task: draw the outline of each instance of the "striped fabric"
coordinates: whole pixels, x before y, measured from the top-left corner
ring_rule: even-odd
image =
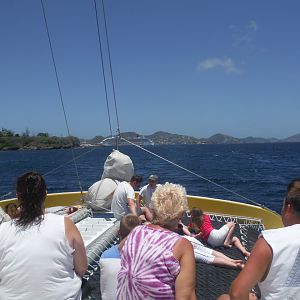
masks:
[[[180,269],[179,263],[173,255],[172,251],[175,244],[181,237],[177,234],[170,231],[155,228],[146,225],[142,225],[135,228],[128,237],[123,248],[121,258],[121,269],[118,276],[117,299],[121,300],[156,299],[175,299],[175,281]]]

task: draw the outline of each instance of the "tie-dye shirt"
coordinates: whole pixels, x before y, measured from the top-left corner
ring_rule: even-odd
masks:
[[[117,299],[122,300],[137,299],[175,299],[175,280],[179,273],[180,267],[178,260],[173,255],[173,249],[176,242],[183,237],[175,233],[146,225],[142,225],[137,227],[131,232],[126,241],[122,250],[121,261],[121,269],[118,274]]]

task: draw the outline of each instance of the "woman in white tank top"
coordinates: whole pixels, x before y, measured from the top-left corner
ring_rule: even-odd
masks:
[[[0,225],[0,235],[1,239],[0,248],[0,299],[13,300],[41,299],[45,300],[49,299],[81,299],[81,277],[85,274],[87,267],[87,260],[84,246],[82,238],[77,228],[72,221],[62,216],[51,214],[45,214],[44,203],[47,194],[45,181],[39,173],[29,172],[18,178],[17,183],[17,196],[19,203],[19,212],[16,218]]]

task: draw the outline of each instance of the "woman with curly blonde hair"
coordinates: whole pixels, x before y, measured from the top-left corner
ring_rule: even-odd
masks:
[[[170,183],[167,183],[157,188],[152,197],[152,202],[153,224],[137,226],[129,235],[122,249],[121,268],[118,277],[117,299],[196,299],[195,292],[195,261],[193,248],[190,242],[172,231],[173,228],[176,227],[184,212],[188,208],[185,188],[180,185]]]

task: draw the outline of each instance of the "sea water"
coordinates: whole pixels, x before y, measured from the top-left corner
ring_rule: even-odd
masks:
[[[244,197],[267,206],[279,213],[288,182],[292,179],[300,176],[300,143],[273,143],[271,144],[242,144],[220,145],[160,145],[147,147],[148,150],[174,163],[174,165],[156,156],[132,146],[121,146],[119,150],[130,156],[134,164],[136,174],[142,175],[144,179],[143,185],[147,183],[147,177],[151,174],[158,174],[160,183],[168,182],[179,183],[186,187],[188,194],[219,198],[247,202],[235,194],[239,194]],[[0,199],[10,198],[15,196],[15,183],[17,177],[27,171],[34,170],[44,174],[46,180],[49,193],[80,190],[80,184],[84,191],[102,176],[104,161],[111,151],[112,147],[93,147],[89,148],[71,149],[24,151],[0,151]],[[76,158],[76,167],[73,158],[73,153]],[[176,164],[188,170],[191,172],[179,168]]]

